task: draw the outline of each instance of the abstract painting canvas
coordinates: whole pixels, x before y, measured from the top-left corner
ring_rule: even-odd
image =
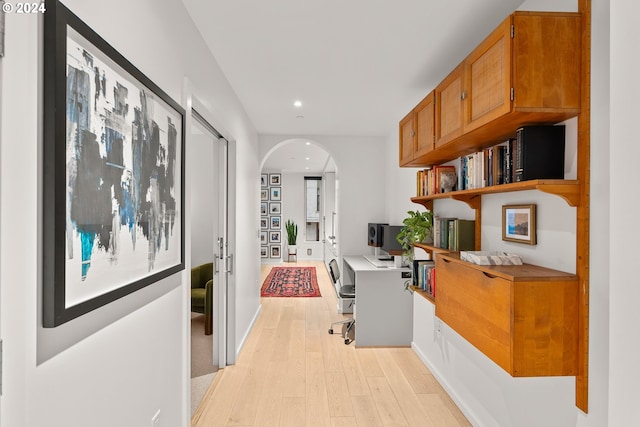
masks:
[[[58,15],[45,20],[45,59],[44,254],[43,323],[45,327],[54,327],[184,269],[183,214],[184,170],[183,160],[184,134],[184,111],[180,106],[60,3],[55,1],[55,14],[49,7],[47,15]]]

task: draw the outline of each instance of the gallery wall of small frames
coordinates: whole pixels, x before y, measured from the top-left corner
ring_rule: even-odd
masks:
[[[282,237],[282,221],[281,212],[282,190],[281,181],[282,177],[280,173],[270,173],[268,174],[261,174],[260,231],[260,252],[261,258],[281,259]]]

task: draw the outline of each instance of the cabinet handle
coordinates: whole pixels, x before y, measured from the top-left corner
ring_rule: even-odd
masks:
[[[461,101],[462,100],[465,100],[467,96],[467,95],[466,91],[463,91],[460,96]]]
[[[448,263],[452,262],[451,261],[445,258],[442,258],[442,260],[443,262],[448,264]]]
[[[411,137],[415,136],[415,131],[411,131]]]
[[[494,279],[498,277],[494,275],[492,275],[483,271],[482,274],[491,279]]]

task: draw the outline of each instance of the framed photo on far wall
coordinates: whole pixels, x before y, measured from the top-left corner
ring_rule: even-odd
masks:
[[[260,243],[261,245],[265,245],[268,243],[267,238],[267,231],[260,231]]]
[[[280,201],[281,199],[281,187],[271,187],[270,190],[270,200],[273,201]]]
[[[268,258],[269,255],[268,248],[267,246],[261,246],[260,249],[260,254],[261,258]]]
[[[263,188],[268,186],[268,175],[266,174],[261,174],[261,187],[263,187]]]
[[[280,258],[280,245],[275,245],[270,247],[271,250],[270,255],[271,258]]]
[[[281,229],[281,217],[279,216],[272,216],[271,219],[270,224],[270,228],[273,229]]]
[[[269,228],[269,221],[268,217],[264,216],[266,217],[261,217],[260,222],[260,228],[263,230],[265,230]],[[265,240],[266,238],[266,233],[265,235]]]
[[[269,185],[272,186],[280,186],[281,184],[281,174],[279,173],[271,173],[273,174],[269,174]]]
[[[267,189],[262,189],[260,193],[261,195],[261,201],[265,201],[269,200],[269,190]]]
[[[502,240],[507,241],[535,245],[536,243],[536,204],[530,204],[528,205],[504,205],[502,208]]]
[[[272,215],[279,215],[281,212],[281,203],[277,202],[273,203],[269,203],[269,214]]]
[[[266,202],[261,202],[260,207],[260,214],[263,215],[263,216],[268,214],[268,203]]]
[[[280,243],[281,241],[281,232],[279,231],[270,231],[269,234],[269,243]]]

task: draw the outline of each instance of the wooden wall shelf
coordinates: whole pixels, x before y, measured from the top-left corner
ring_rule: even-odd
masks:
[[[424,291],[419,288],[414,286],[410,286],[410,289],[415,292],[422,297],[434,304],[435,304],[435,300],[433,296],[425,291]]]
[[[473,209],[480,209],[480,196],[484,194],[490,194],[531,190],[537,190],[562,197],[571,207],[577,207],[580,202],[580,188],[578,180],[558,180],[544,179],[542,180],[533,180],[507,184],[492,186],[469,190],[456,191],[416,197],[411,198],[412,202],[420,204],[431,210],[433,200],[449,198],[467,203]]]

